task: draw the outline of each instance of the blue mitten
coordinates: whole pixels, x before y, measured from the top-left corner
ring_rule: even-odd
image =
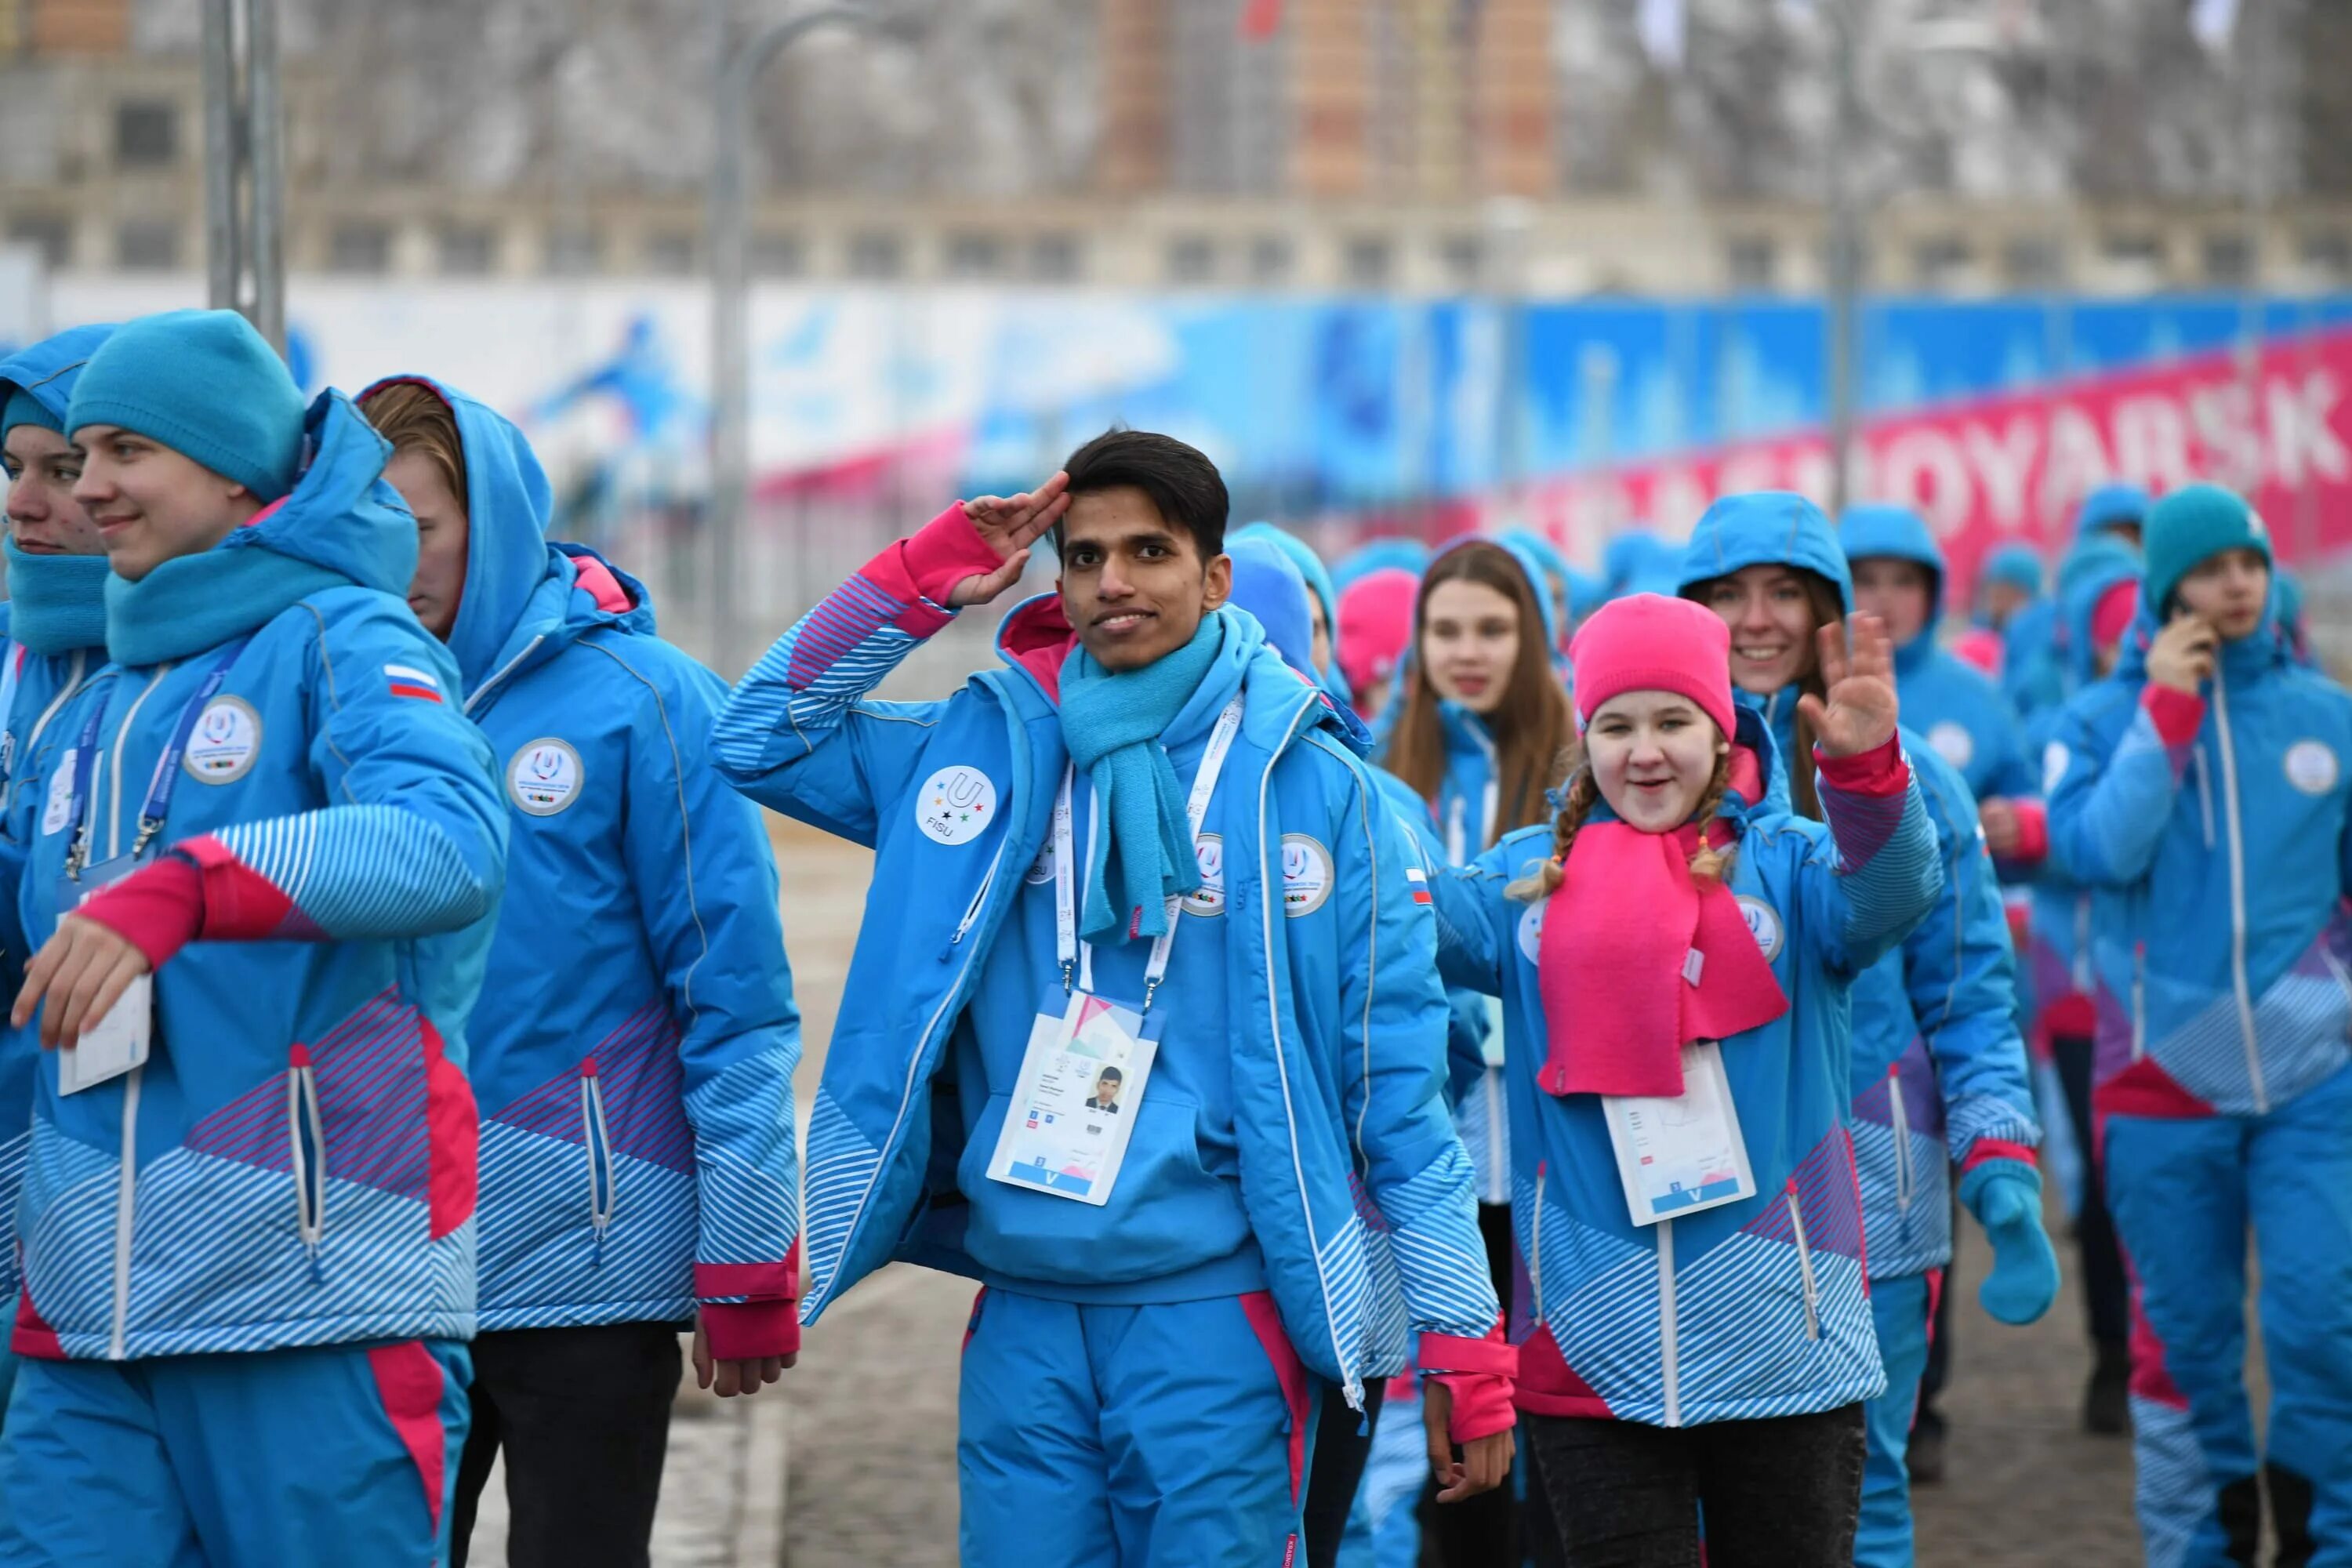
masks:
[[[2048,1310],[2059,1291],[2060,1275],[2056,1254],[2042,1226],[2042,1180],[2035,1166],[2013,1158],[1991,1158],[1973,1167],[1962,1178],[1958,1196],[1979,1221],[1993,1248],[1995,1265],[1979,1289],[1979,1300],[1989,1313],[2001,1322],[2019,1326],[2035,1321]]]

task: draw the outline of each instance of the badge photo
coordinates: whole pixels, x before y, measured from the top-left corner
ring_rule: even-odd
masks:
[[[248,772],[257,757],[262,738],[262,721],[257,710],[241,698],[220,695],[205,707],[190,734],[182,764],[186,773],[200,783],[221,785],[236,781]]]
[[[2336,752],[2324,742],[2307,737],[2290,745],[2284,754],[2284,773],[2290,784],[2299,791],[2310,795],[2324,795],[2335,788],[2340,775],[2340,764]]]
[[[1335,879],[1335,868],[1329,851],[1312,837],[1301,834],[1284,834],[1281,842],[1284,914],[1295,919],[1314,913],[1328,900]]]
[[[542,737],[525,743],[511,758],[506,774],[510,801],[521,811],[538,817],[560,814],[576,802],[584,779],[584,769],[578,751],[559,738]]]
[[[950,846],[965,844],[979,837],[993,819],[998,799],[993,783],[980,768],[968,764],[956,764],[937,771],[924,782],[915,797],[915,816],[918,826],[934,842]]]
[[[1201,835],[1195,845],[1196,860],[1202,883],[1198,889],[1182,900],[1181,907],[1186,913],[1197,916],[1216,916],[1224,912],[1226,903],[1222,835],[1210,833]]]
[[[1974,739],[1968,728],[1955,721],[1946,721],[1930,727],[1927,739],[1935,751],[1956,770],[1965,770],[1973,759]]]
[[[1774,908],[1761,900],[1749,895],[1738,895],[1736,900],[1749,930],[1768,963],[1778,959],[1783,945],[1784,932],[1780,917]]]

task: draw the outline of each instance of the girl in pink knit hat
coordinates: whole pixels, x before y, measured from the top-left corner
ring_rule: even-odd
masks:
[[[1436,877],[1444,978],[1502,997],[1517,1247],[1528,1268],[1512,1335],[1522,1342],[1518,1399],[1534,1525],[1569,1562],[1591,1561],[1605,1542],[1624,1562],[1696,1563],[1701,1508],[1715,1568],[1774,1568],[1851,1561],[1864,1457],[1862,1405],[1883,1383],[1863,1272],[1859,1201],[1845,1125],[1849,982],[1928,911],[1942,882],[1935,838],[1898,745],[1890,647],[1877,622],[1856,616],[1851,654],[1840,635],[1822,638],[1824,692],[1805,698],[1827,826],[1793,816],[1773,775],[1782,765],[1754,714],[1734,704],[1725,624],[1696,604],[1639,594],[1602,607],[1580,629],[1571,649],[1581,743],[1551,822],[1509,835],[1468,867]]]

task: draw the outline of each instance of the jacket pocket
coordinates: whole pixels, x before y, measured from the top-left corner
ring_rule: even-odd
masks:
[[[308,1048],[298,1042],[289,1048],[288,1077],[288,1126],[290,1172],[294,1186],[298,1237],[308,1252],[315,1273],[325,1228],[326,1163],[322,1114],[314,1068]]]
[[[1807,1335],[1809,1340],[1818,1341],[1821,1336],[1817,1282],[1804,1224],[1801,1202],[1795,1181],[1791,1178],[1785,1188],[1784,1200],[1790,1222],[1793,1240],[1801,1272]]]
[[[580,1070],[583,1125],[589,1192],[588,1208],[594,1246],[593,1264],[601,1266],[604,1242],[616,1208],[616,1175],[607,1126],[600,1076],[596,1060],[593,1056],[583,1059]]]

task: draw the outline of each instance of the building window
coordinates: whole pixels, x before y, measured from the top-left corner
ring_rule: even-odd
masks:
[[[848,261],[850,274],[856,279],[870,280],[888,280],[899,278],[904,272],[904,242],[898,235],[880,232],[867,232],[854,236],[850,241]]]
[[[2329,281],[2342,282],[2352,279],[2352,236],[2343,230],[2312,231],[2303,237],[2300,248],[2301,262],[2305,270]]]
[[[1742,237],[1731,239],[1727,245],[1725,257],[1728,285],[1734,291],[1762,292],[1772,290],[1777,281],[1777,247],[1770,238],[1759,237]]]
[[[2218,287],[2235,288],[2250,282],[2252,275],[2252,251],[2248,236],[2242,233],[2220,233],[2205,236],[2202,247],[2204,279],[2208,283]]]
[[[2104,237],[2101,247],[2103,257],[2109,264],[2158,268],[2163,263],[2163,248],[2158,237],[2145,233],[2117,232]]]
[[[1961,282],[1972,261],[1972,254],[1967,241],[1956,236],[1940,236],[1921,240],[1914,248],[1914,269],[1919,286],[1935,290],[1949,289]]]
[[[1454,289],[1465,292],[1478,288],[1484,280],[1485,250],[1479,239],[1473,236],[1452,236],[1442,241],[1439,247],[1439,258],[1447,285]]]
[[[546,238],[545,270],[556,276],[582,276],[593,273],[600,267],[603,251],[602,236],[593,228],[574,226],[554,229]]]
[[[2011,240],[2003,249],[2003,268],[2010,285],[2021,289],[2045,289],[2056,286],[2062,276],[2061,252],[2056,242],[2047,237],[2028,237]]]
[[[167,100],[136,100],[121,102],[115,108],[115,153],[118,165],[127,168],[153,168],[168,166],[177,162],[178,106]]]
[[[983,233],[959,233],[950,237],[946,245],[945,269],[950,278],[961,279],[985,279],[999,277],[1005,268],[1005,247],[1000,237]]]
[[[331,235],[329,266],[333,272],[355,274],[382,274],[389,268],[392,236],[389,226],[376,222],[354,221],[337,224]]]
[[[748,269],[754,278],[787,279],[802,277],[806,268],[805,247],[799,235],[772,231],[754,233],[749,243]]]
[[[1346,241],[1342,259],[1345,281],[1350,288],[1370,289],[1385,288],[1388,284],[1392,268],[1392,247],[1387,239],[1375,237],[1359,237]]]
[[[71,226],[66,218],[50,216],[26,216],[11,219],[6,232],[10,244],[32,247],[39,254],[46,268],[53,270],[63,268],[68,262],[71,247]]]
[[[696,269],[696,241],[692,233],[685,230],[664,230],[648,235],[644,243],[644,261],[648,271],[658,276],[678,277],[691,275]]]
[[[442,227],[436,238],[439,271],[450,276],[480,276],[492,271],[496,256],[496,236],[490,227],[479,225],[452,225]]]
[[[1177,236],[1168,241],[1165,255],[1166,281],[1175,285],[1201,285],[1213,280],[1216,268],[1216,255],[1213,241],[1203,236]]]
[[[1276,234],[1257,237],[1251,244],[1249,253],[1249,270],[1252,282],[1261,286],[1273,286],[1286,282],[1291,277],[1295,263],[1295,249],[1287,237]]]
[[[1030,245],[1028,271],[1033,279],[1045,282],[1072,282],[1078,279],[1082,271],[1082,249],[1078,237],[1069,234],[1047,234],[1037,237]]]
[[[128,219],[119,226],[116,237],[116,258],[119,267],[132,270],[168,270],[179,265],[180,226],[169,219]]]

